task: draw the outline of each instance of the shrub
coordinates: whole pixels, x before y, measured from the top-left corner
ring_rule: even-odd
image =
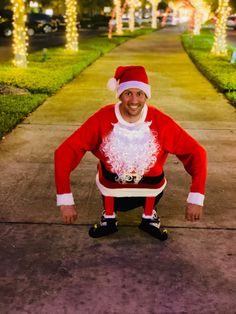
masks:
[[[46,99],[47,95],[42,94],[34,95],[20,95],[14,96],[4,95],[0,95],[0,139],[6,133],[10,131],[26,116],[36,108]]]
[[[182,34],[182,42],[185,49],[188,54],[198,68],[213,84],[215,86],[228,97],[227,95],[231,95],[230,100],[234,99],[234,93],[230,93],[236,91],[236,64],[231,64],[230,60],[232,52],[232,48],[229,47],[228,55],[224,57],[215,56],[210,52],[213,44],[213,34],[204,32],[200,35],[196,36],[192,36],[189,34]]]

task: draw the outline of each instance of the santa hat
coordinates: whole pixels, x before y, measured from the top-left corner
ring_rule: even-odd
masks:
[[[126,90],[130,88],[137,88],[141,90],[146,94],[147,98],[151,98],[151,87],[149,84],[147,75],[145,70],[143,66],[119,66],[116,70],[115,74],[113,78],[109,79],[107,86],[109,90],[113,91],[117,90],[117,97],[118,97]]]

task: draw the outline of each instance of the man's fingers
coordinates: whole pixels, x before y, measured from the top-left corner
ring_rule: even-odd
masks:
[[[199,221],[202,216],[202,211],[203,207],[199,205],[193,204],[188,203],[186,208],[185,217],[188,221],[194,222]]]
[[[77,214],[73,214],[75,215],[67,216],[66,216],[64,221],[65,221],[66,224],[71,224],[75,222],[77,218]]]
[[[59,209],[61,209],[63,221],[66,224],[70,224],[74,223],[77,218],[78,217],[77,212],[74,205],[64,205]]]
[[[64,216],[64,223],[69,224],[69,217],[68,216]]]

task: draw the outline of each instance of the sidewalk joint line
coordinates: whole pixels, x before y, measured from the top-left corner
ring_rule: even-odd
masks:
[[[40,222],[20,221],[0,221],[1,226],[2,225],[37,225],[56,226],[76,227],[82,226],[80,227],[88,227],[92,225],[94,223],[88,224],[89,223],[73,224],[68,224],[52,222]],[[194,230],[192,229],[199,230],[207,230],[226,231],[236,231],[236,228],[230,227],[208,227],[188,226],[180,226],[166,225],[162,225],[162,228],[179,229],[185,229]],[[119,226],[122,227],[137,227],[136,225],[130,224],[123,224]]]

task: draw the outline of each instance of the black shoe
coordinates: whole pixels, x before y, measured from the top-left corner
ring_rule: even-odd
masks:
[[[100,225],[95,224],[94,226],[89,229],[89,235],[93,238],[97,238],[109,235],[114,233],[118,231],[117,226],[118,222],[117,222],[116,218],[105,218],[103,213],[103,215],[101,217]]]
[[[139,226],[140,229],[148,233],[152,236],[162,241],[164,241],[168,238],[168,234],[166,229],[162,230],[160,228],[160,219],[161,218],[157,217],[155,210],[153,216],[153,217],[149,219],[143,218]]]

